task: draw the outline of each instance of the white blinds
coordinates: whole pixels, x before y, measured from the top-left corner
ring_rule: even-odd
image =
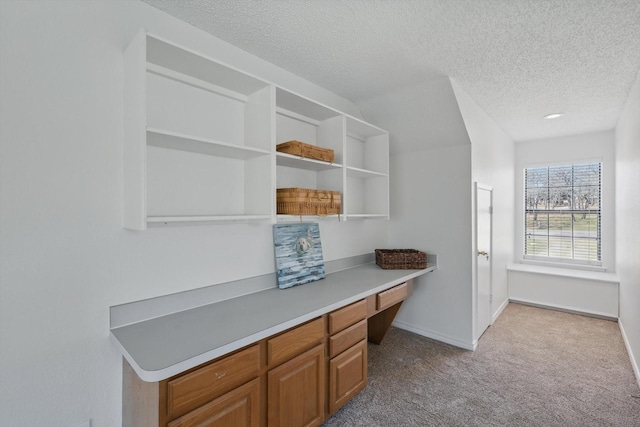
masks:
[[[601,190],[601,163],[525,168],[525,201],[525,228],[524,250],[525,258],[550,258],[564,260],[573,260],[584,263],[598,263],[601,259],[601,214],[600,210]]]

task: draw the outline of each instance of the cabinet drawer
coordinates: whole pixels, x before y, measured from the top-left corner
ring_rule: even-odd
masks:
[[[329,357],[331,358],[341,353],[348,348],[360,341],[367,338],[367,322],[365,318],[359,322],[340,332],[334,335],[329,338]]]
[[[366,318],[367,314],[367,307],[366,300],[362,300],[345,307],[344,307],[329,314],[329,333],[333,334],[342,330],[349,326],[350,326],[359,321]]]
[[[193,427],[197,426],[220,427],[232,426],[243,427],[260,427],[260,379],[254,379],[248,383],[231,391],[169,423],[167,427]]]
[[[317,319],[297,327],[274,338],[268,340],[267,345],[267,362],[269,366],[275,366],[296,356],[321,341],[325,335],[325,325],[324,318]]]
[[[204,404],[226,392],[258,376],[260,368],[259,346],[255,345],[225,358],[167,382],[167,412],[169,419],[182,415]]]
[[[398,303],[402,301],[408,297],[408,285],[406,282],[401,284],[382,292],[377,294],[376,305],[376,310],[383,310]]]

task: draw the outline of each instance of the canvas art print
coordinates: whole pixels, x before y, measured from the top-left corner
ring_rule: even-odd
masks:
[[[320,238],[319,225],[315,223],[297,223],[295,224],[277,224],[273,226],[274,241],[278,286],[282,289],[300,285],[325,278],[324,262]]]

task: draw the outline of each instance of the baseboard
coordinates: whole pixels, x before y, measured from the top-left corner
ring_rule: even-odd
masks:
[[[586,316],[597,318],[605,320],[615,321],[617,322],[619,318],[608,315],[597,313],[578,310],[568,307],[557,305],[543,304],[536,302],[529,301],[520,299],[509,298],[509,302],[517,303],[521,304],[535,307],[548,309]]]
[[[411,325],[398,321],[394,321],[391,325],[398,328],[409,331],[428,338],[458,347],[468,350],[474,351],[477,346],[477,341],[472,343],[466,342],[447,336],[430,331]]]
[[[637,360],[632,350],[625,331],[622,321],[619,318],[618,323],[627,352],[639,387],[640,387],[640,368]]]
[[[502,313],[509,303],[509,299],[507,297],[504,301],[493,316],[492,315],[491,324],[493,324]]]

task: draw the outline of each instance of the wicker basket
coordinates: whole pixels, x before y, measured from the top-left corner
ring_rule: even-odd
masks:
[[[324,161],[331,163],[335,160],[334,151],[331,149],[324,148],[309,144],[304,143],[300,141],[292,140],[277,145],[276,148],[277,151],[312,159]]]
[[[375,252],[377,265],[384,269],[425,269],[427,266],[427,253],[412,249],[376,249]]]
[[[301,188],[278,188],[276,196],[277,214],[306,215],[316,215],[323,216],[341,213],[341,195],[339,191],[318,190]]]

